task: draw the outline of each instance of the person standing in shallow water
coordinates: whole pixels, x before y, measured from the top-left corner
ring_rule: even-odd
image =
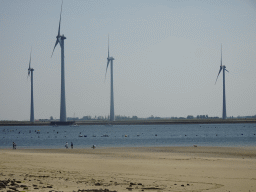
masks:
[[[15,143],[13,141],[13,149],[15,149]]]
[[[67,141],[65,145],[66,149],[68,149],[68,145]]]
[[[71,149],[73,149],[73,142],[71,142]]]

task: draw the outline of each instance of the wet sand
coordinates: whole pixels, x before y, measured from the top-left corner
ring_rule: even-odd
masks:
[[[120,191],[158,191],[217,191],[221,192],[226,191],[237,192],[235,191],[250,192],[256,191],[256,147],[237,148],[217,147],[149,147],[129,148],[125,148],[67,149],[0,149],[0,191],[45,191]]]

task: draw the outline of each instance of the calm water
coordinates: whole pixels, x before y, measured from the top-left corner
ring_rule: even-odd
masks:
[[[81,126],[77,127],[63,126],[56,127],[48,126],[6,126],[0,127],[0,148],[12,148],[12,142],[16,143],[18,148],[64,148],[65,143],[68,142],[70,147],[71,140],[74,144],[74,148],[90,148],[93,144],[99,147],[125,147],[160,146],[190,146],[194,145],[203,146],[256,146],[256,124],[198,124],[194,125],[129,125],[101,126],[96,125],[92,126]],[[84,137],[79,137],[80,134]]]

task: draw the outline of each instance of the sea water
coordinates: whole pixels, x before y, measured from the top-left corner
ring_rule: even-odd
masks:
[[[111,126],[99,125],[82,125],[78,127],[62,126],[55,127],[49,126],[4,126],[0,127],[0,148],[12,148],[12,143],[15,142],[18,148],[64,148],[66,141],[69,145],[72,141],[75,148],[88,148],[95,144],[98,147],[149,147],[172,146],[191,146],[195,145],[200,146],[232,146],[236,147],[251,146],[256,146],[256,124],[176,124],[168,124],[164,125],[115,125]]]

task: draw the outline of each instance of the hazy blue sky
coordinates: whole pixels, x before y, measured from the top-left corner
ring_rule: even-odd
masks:
[[[181,116],[204,114],[222,117],[222,73],[215,86],[215,82],[219,69],[221,53],[221,42],[223,49],[223,63],[231,73],[226,73],[226,92],[227,116],[250,115],[256,115],[256,74],[256,2],[252,0],[149,0],[83,0],[72,1],[64,0],[62,13],[61,34],[66,35],[65,46],[66,104],[68,117],[80,117],[88,115],[95,116],[108,116],[110,111],[110,70],[105,81],[105,73],[107,61],[107,55],[108,33],[110,37],[110,56],[114,56],[114,86],[115,114],[120,115],[146,117],[153,115],[162,117]],[[0,0],[0,120],[29,120],[30,110],[30,81],[27,77],[30,51],[32,45],[32,66],[34,70],[34,95],[35,119],[52,117],[59,118],[60,112],[60,45],[56,47],[53,57],[51,55],[56,39],[61,5],[61,0],[33,0]]]

